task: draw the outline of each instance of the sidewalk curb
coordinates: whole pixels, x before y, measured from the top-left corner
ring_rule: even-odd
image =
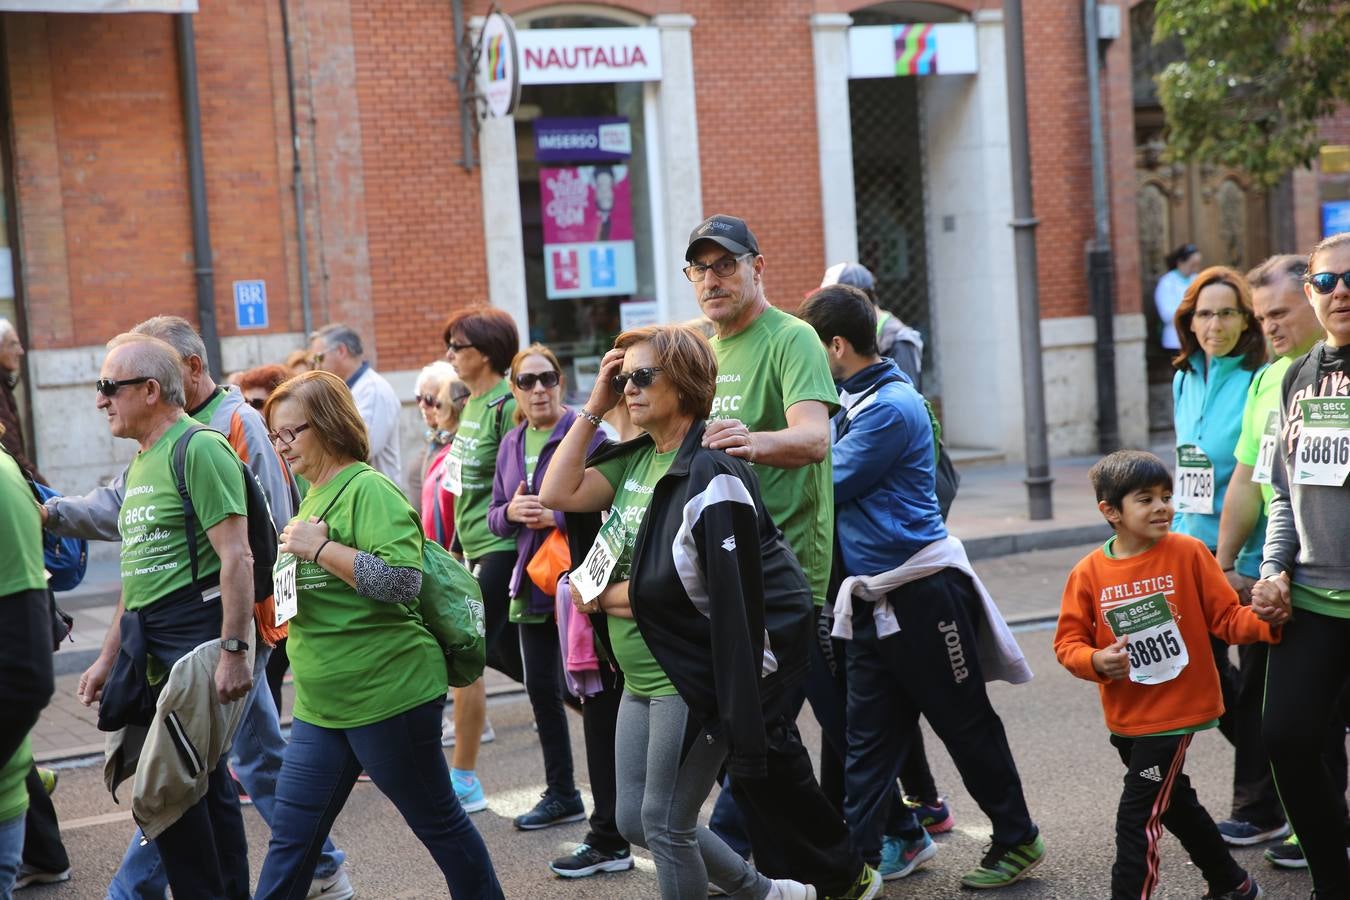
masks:
[[[1057,549],[1096,542],[1101,544],[1111,536],[1111,529],[1104,523],[1081,525],[1023,533],[1006,534],[963,540],[967,555],[972,562],[987,559],[1036,551]]]

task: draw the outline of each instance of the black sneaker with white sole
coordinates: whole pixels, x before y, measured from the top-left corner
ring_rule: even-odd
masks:
[[[634,861],[629,849],[611,852],[602,851],[584,843],[579,845],[572,853],[557,859],[549,864],[550,869],[558,876],[569,878],[580,878],[603,872],[617,872],[631,870],[634,866]]]
[[[519,830],[536,830],[567,823],[582,821],[586,816],[584,804],[579,793],[575,793],[571,798],[561,798],[546,792],[532,810],[515,818],[514,825]]]

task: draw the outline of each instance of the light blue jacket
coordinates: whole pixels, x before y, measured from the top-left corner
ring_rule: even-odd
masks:
[[[1233,454],[1241,429],[1243,413],[1250,384],[1265,365],[1254,371],[1242,368],[1243,355],[1222,357],[1211,361],[1207,372],[1204,351],[1197,351],[1189,357],[1190,368],[1175,372],[1173,383],[1174,421],[1176,445],[1195,444],[1208,456],[1214,468],[1215,494],[1212,514],[1177,513],[1173,521],[1173,531],[1192,536],[1204,542],[1211,551],[1216,550],[1223,501],[1236,464]],[[1262,547],[1254,534],[1244,547],[1238,559],[1250,557],[1258,566]]]

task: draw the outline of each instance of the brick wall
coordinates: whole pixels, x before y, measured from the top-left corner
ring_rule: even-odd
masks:
[[[699,109],[699,137],[704,210],[707,214],[726,213],[742,216],[756,233],[768,264],[765,277],[769,299],[779,305],[793,310],[807,291],[818,285],[825,267],[815,115],[815,95],[809,20],[814,5],[806,0],[780,0],[771,13],[749,22],[742,7],[717,0],[700,0],[684,4],[697,21],[692,36]],[[752,43],[753,65],[745,64]]]
[[[452,310],[487,301],[487,280],[479,173],[466,171],[455,162],[462,156],[450,5],[442,0],[352,0],[352,32],[359,99],[372,305],[379,311],[373,326],[383,369],[418,368],[442,354],[441,326]]]

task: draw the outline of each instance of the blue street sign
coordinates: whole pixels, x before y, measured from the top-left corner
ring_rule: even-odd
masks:
[[[268,314],[265,281],[261,280],[233,281],[234,300],[236,317],[236,327],[240,329],[255,329],[268,327]]]

